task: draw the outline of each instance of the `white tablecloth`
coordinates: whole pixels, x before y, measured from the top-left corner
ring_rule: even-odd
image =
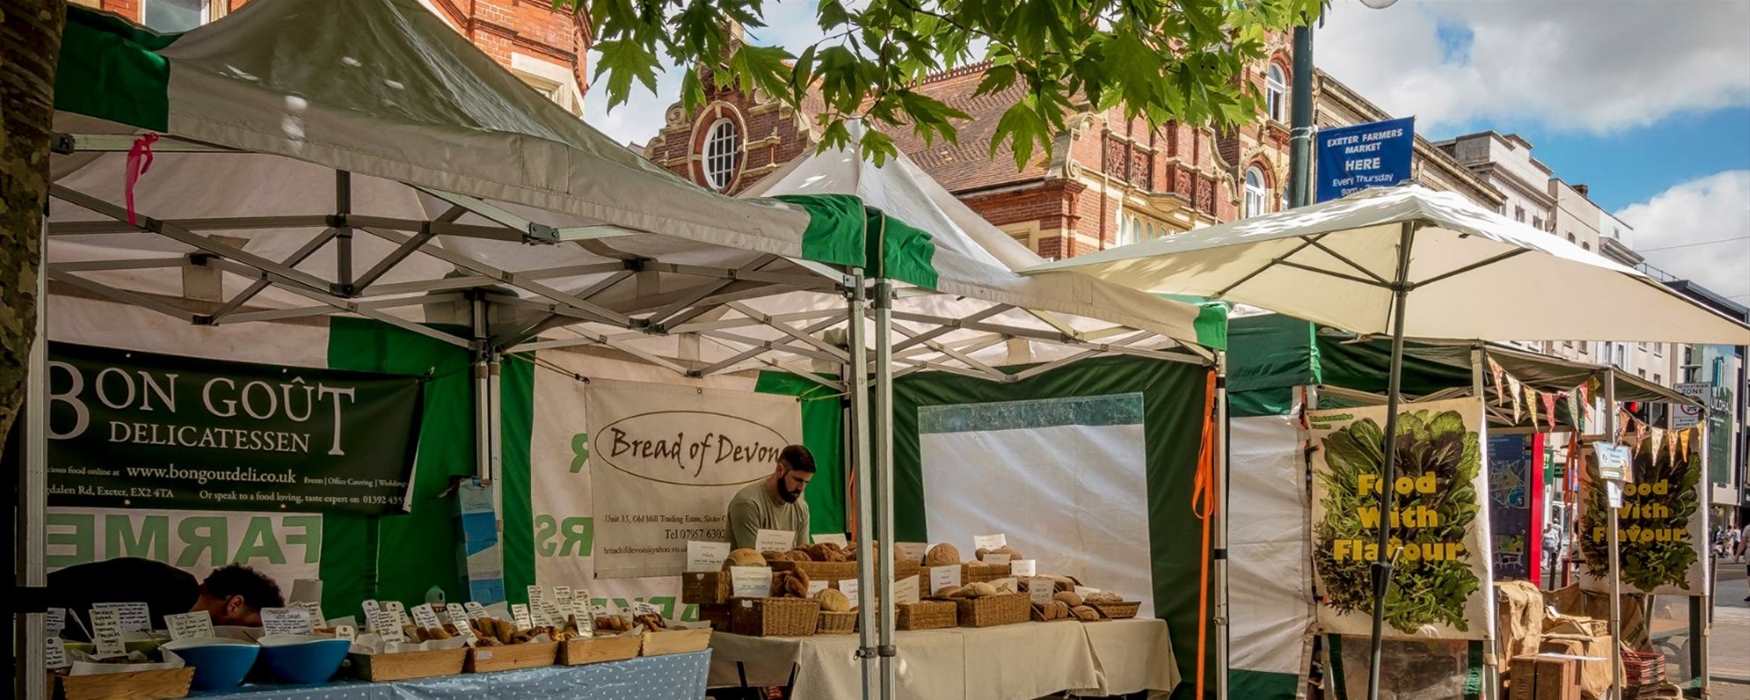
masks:
[[[1171,651],[1166,623],[1156,618],[1088,623],[1065,621],[896,633],[896,698],[988,700],[1031,699],[1068,689],[1103,695],[1150,689],[1172,690],[1179,678]],[[761,638],[721,633],[713,634],[709,684],[714,687],[741,685],[743,679],[751,687],[789,685],[794,670],[793,698],[855,698],[861,693],[860,665],[854,654],[858,635],[824,635],[796,638]]]

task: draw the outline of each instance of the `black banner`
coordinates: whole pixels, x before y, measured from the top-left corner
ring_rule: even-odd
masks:
[[[164,508],[381,514],[402,511],[417,449],[423,386],[419,377],[231,362],[59,343],[52,343],[49,364],[48,482],[50,506]]]

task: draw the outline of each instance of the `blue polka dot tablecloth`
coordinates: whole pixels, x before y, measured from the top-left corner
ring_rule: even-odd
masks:
[[[189,697],[243,700],[447,700],[469,698],[490,698],[494,700],[698,700],[705,695],[710,650],[689,653],[648,657],[570,667],[559,666],[383,683],[370,683],[343,680],[316,686],[249,685],[235,691],[220,693],[195,693]]]

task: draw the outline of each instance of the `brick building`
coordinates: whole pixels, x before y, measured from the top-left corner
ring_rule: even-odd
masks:
[[[958,143],[926,144],[904,129],[892,134],[897,147],[957,197],[1006,232],[1047,258],[1066,257],[1234,219],[1245,213],[1279,210],[1281,183],[1286,181],[1288,136],[1286,96],[1291,63],[1285,41],[1272,44],[1272,58],[1250,75],[1260,95],[1269,94],[1269,117],[1229,133],[1174,122],[1152,130],[1143,119],[1126,120],[1121,108],[1105,112],[1090,110],[1072,116],[1049,152],[1018,170],[1006,145],[990,156],[987,146],[1003,111],[1018,100],[1024,87],[1018,84],[996,94],[973,97],[987,66],[978,64],[935,75],[914,88],[967,113],[971,119],[959,124]],[[764,95],[742,93],[733,86],[714,86],[706,75],[707,105],[689,114],[677,103],[667,108],[665,127],[644,147],[647,158],[700,185],[729,193],[739,192],[820,142],[819,103],[807,103],[800,112],[784,108]]]
[[[581,116],[587,83],[585,53],[592,40],[586,15],[554,10],[551,0],[417,0],[447,24],[524,81],[572,113]],[[183,32],[217,19],[244,6],[250,0],[70,0],[75,3],[108,11],[161,33]]]

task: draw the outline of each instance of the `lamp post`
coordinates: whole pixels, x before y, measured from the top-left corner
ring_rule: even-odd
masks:
[[[1313,132],[1313,115],[1312,80],[1314,71],[1313,54],[1313,30],[1310,19],[1305,25],[1296,27],[1293,32],[1293,79],[1291,95],[1291,122],[1289,208],[1298,208],[1312,203],[1312,187],[1311,140]],[[1362,4],[1371,9],[1386,9],[1398,0],[1361,0]]]

